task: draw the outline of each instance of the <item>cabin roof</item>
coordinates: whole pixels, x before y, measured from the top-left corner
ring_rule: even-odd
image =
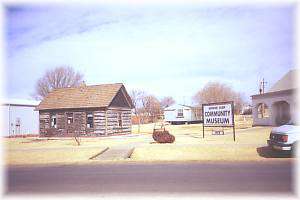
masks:
[[[118,92],[122,92],[130,108],[134,108],[131,99],[122,83],[116,83],[114,84],[106,84],[85,86],[85,85],[69,88],[63,88],[55,89],[48,94],[41,102],[36,109],[39,110],[62,109],[71,108],[84,108],[105,107],[109,107],[114,98],[118,93]]]

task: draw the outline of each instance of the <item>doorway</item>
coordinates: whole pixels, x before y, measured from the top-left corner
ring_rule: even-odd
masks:
[[[291,118],[290,109],[290,105],[285,101],[278,101],[273,104],[273,111],[275,120],[275,124],[278,126],[285,124],[289,122]]]

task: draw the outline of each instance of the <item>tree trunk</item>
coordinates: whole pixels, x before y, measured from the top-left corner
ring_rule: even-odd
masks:
[[[140,134],[140,122],[141,124],[140,120],[140,116],[138,116],[138,134]]]
[[[75,135],[75,140],[78,146],[80,146],[80,139],[76,136]]]
[[[74,134],[74,139],[76,142],[78,147],[79,146],[80,146],[81,143],[80,132],[79,135],[75,129]]]

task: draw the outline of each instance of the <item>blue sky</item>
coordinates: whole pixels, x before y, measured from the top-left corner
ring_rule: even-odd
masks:
[[[11,98],[29,98],[34,91],[35,82],[41,77],[46,70],[63,65],[71,66],[83,73],[87,84],[94,84],[123,82],[128,90],[135,89],[141,89],[160,98],[167,96],[173,96],[178,103],[191,103],[191,97],[209,81],[219,81],[227,84],[243,94],[249,101],[250,95],[257,94],[259,81],[264,77],[267,82],[267,89],[279,79],[284,74],[294,67],[294,21],[295,9],[293,5],[259,5],[211,6],[198,4],[170,5],[121,5],[107,4],[85,5],[22,5],[6,6],[6,97]]]

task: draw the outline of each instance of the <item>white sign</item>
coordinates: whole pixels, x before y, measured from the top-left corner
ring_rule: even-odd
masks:
[[[233,126],[233,121],[232,104],[230,103],[221,103],[219,104],[213,104],[203,105],[203,122],[205,126]]]

